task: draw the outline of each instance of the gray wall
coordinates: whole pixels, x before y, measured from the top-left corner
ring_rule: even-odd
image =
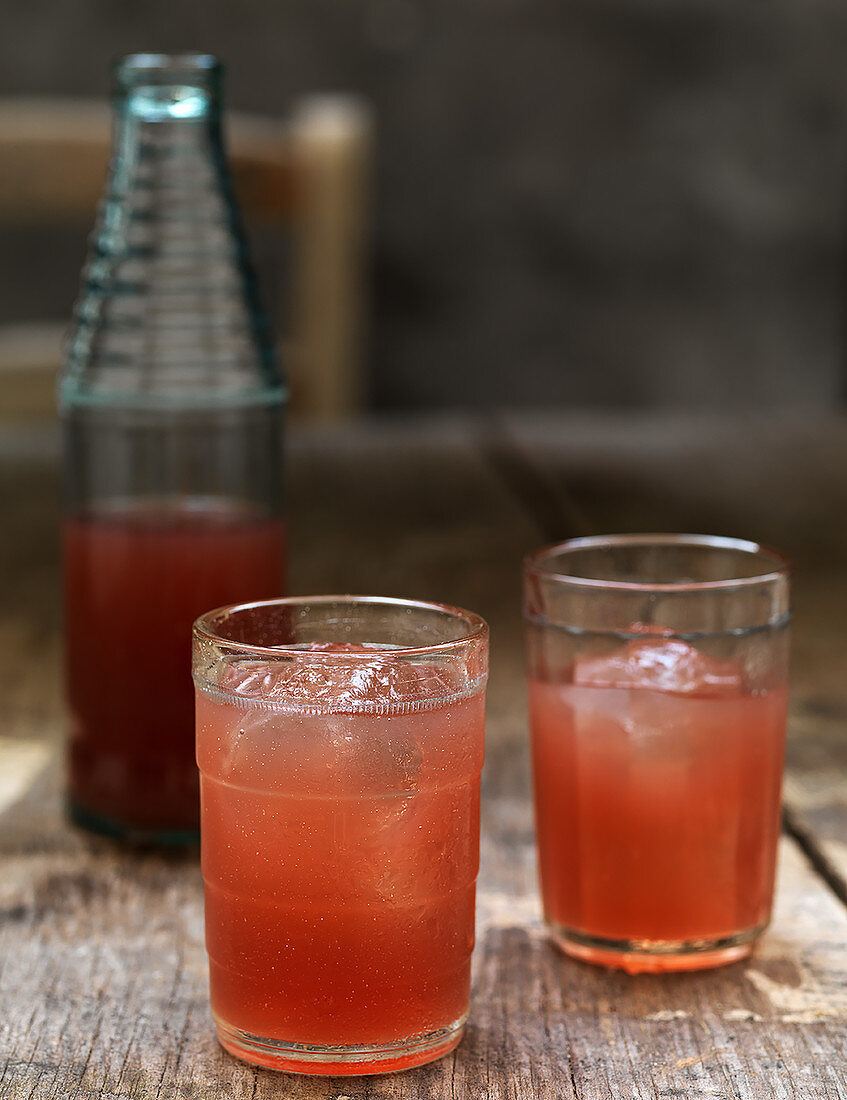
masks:
[[[240,108],[279,113],[304,89],[354,89],[372,98],[379,126],[378,203],[373,262],[373,318],[369,359],[375,405],[604,404],[612,405],[833,404],[841,398],[847,67],[847,5],[837,0],[235,0],[197,5],[165,0],[135,3],[98,0],[1,0],[0,93],[104,94],[109,57],[136,49],[209,49],[229,61],[229,102]],[[6,234],[0,259],[3,319],[67,310],[80,258],[78,230],[60,239]]]

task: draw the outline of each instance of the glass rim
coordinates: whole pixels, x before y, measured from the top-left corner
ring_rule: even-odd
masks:
[[[584,536],[543,547],[526,555],[523,561],[525,575],[558,582],[574,587],[582,587],[605,591],[692,593],[703,591],[733,591],[789,579],[793,564],[784,553],[764,544],[749,540],[723,536],[671,533],[638,533]],[[620,547],[676,547],[680,546],[713,550],[728,550],[753,557],[758,555],[770,560],[773,568],[747,576],[705,581],[631,581],[582,577],[545,567],[545,562],[578,550],[605,549]]]
[[[291,596],[226,605],[208,611],[194,621],[192,633],[194,638],[233,648],[241,653],[266,657],[297,657],[318,663],[338,662],[338,658],[373,661],[376,650],[348,651],[343,652],[304,650],[295,645],[264,646],[238,641],[225,637],[213,629],[213,624],[223,616],[256,609],[345,603],[375,606],[382,605],[394,608],[442,613],[465,623],[469,628],[468,633],[460,638],[419,646],[396,646],[383,650],[395,656],[412,656],[456,652],[487,639],[489,631],[488,623],[477,613],[452,605],[438,602],[368,595],[337,594],[339,595]]]

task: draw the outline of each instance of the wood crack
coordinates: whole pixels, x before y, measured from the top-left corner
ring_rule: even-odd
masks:
[[[540,538],[546,542],[555,542],[591,533],[594,528],[589,518],[571,497],[563,484],[553,481],[513,438],[503,423],[498,418],[490,418],[479,427],[478,444],[482,457],[503,486],[540,529]]]
[[[839,872],[828,859],[816,837],[801,825],[798,816],[788,805],[783,808],[783,831],[792,838],[799,847],[812,867],[842,904],[847,908],[847,883]]]

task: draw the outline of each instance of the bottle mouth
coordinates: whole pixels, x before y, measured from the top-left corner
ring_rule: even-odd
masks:
[[[165,54],[160,53],[138,53],[124,56],[114,64],[114,78],[118,87],[124,89],[141,85],[163,85],[183,83],[195,83],[199,86],[208,87],[217,85],[222,75],[222,64],[214,55],[202,53]]]
[[[149,121],[161,121],[196,118],[204,115],[218,102],[223,70],[221,62],[212,54],[194,53],[176,54],[140,53],[123,57],[115,65],[113,71],[114,98],[121,103],[129,102],[133,112]]]

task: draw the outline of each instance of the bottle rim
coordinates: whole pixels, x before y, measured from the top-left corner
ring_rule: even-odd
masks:
[[[113,77],[116,87],[121,91],[141,85],[165,85],[178,83],[191,84],[208,88],[218,88],[223,74],[223,64],[216,56],[208,53],[194,52],[171,54],[149,52],[129,54],[118,59],[113,66]]]

